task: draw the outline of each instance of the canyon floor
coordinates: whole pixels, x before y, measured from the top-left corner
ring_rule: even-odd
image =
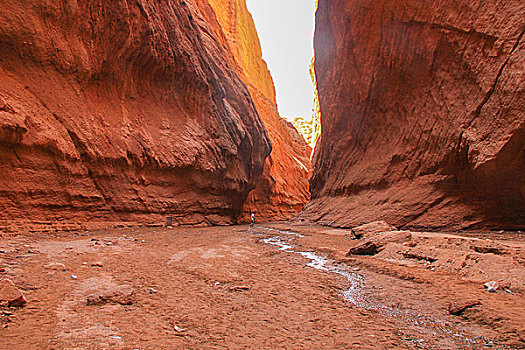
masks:
[[[350,248],[360,244],[347,230],[287,223],[276,223],[267,225],[200,228],[124,228],[99,231],[0,237],[0,279],[10,279],[24,294],[28,304],[23,308],[0,306],[0,349],[338,349],[525,349],[525,235],[519,232],[491,234],[491,240],[484,232],[442,233],[412,233],[409,241],[388,243],[374,256],[345,256]],[[488,293],[483,284],[493,279],[499,282],[497,293]],[[450,315],[450,305],[455,305],[460,315]]]

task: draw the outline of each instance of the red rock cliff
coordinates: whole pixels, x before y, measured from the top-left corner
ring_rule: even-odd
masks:
[[[246,218],[251,211],[255,211],[258,219],[269,220],[289,219],[297,214],[303,207],[309,199],[309,189],[308,180],[310,173],[310,158],[311,149],[292,124],[280,117],[277,107],[273,80],[262,57],[261,47],[253,19],[246,6],[245,0],[207,0],[211,5],[233,55],[237,70],[247,85],[260,116],[267,129],[273,148],[271,155],[266,162],[263,177],[249,197],[245,208]]]
[[[304,217],[337,225],[352,225],[383,218],[393,224],[436,227],[495,223],[525,226],[525,2],[519,0],[497,1],[444,1],[397,0],[387,1],[365,0],[319,0],[315,40],[317,78],[322,118],[322,135],[315,152],[313,177],[311,183],[313,200],[304,213]]]
[[[136,221],[160,220],[164,215],[173,215],[176,222],[187,224],[222,224],[232,222],[241,212],[247,196],[259,180],[270,149],[270,143],[249,91],[229,58],[231,54],[206,20],[197,3],[193,1],[124,0],[104,1],[95,0],[43,1],[0,0],[0,170],[0,221],[6,222],[15,220]]]

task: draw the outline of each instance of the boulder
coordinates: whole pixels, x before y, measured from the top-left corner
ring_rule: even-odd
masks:
[[[389,232],[384,232],[375,234],[364,240],[354,247],[349,250],[348,256],[353,255],[374,255],[378,253],[389,243],[402,243],[408,241],[412,238],[412,234],[408,231],[393,231]]]
[[[351,232],[354,238],[359,239],[363,238],[363,237],[383,232],[395,231],[398,229],[384,221],[376,221],[359,226],[352,228]]]

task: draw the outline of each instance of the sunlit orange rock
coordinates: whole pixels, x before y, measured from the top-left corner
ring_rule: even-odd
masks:
[[[314,104],[312,118],[310,119],[306,118],[298,117],[293,120],[293,124],[297,130],[301,133],[309,145],[314,149],[321,134],[321,118],[320,107],[317,89],[315,87],[314,96]],[[314,87],[318,86],[317,85],[314,67],[315,60],[313,58],[310,68],[310,73]]]
[[[245,0],[207,0],[213,8],[225,38],[231,50],[239,74],[247,85],[256,107],[269,135],[273,150],[266,162],[263,175],[255,190],[250,194],[245,209],[245,218],[254,211],[258,220],[274,220],[287,219],[297,214],[303,207],[309,199],[309,187],[308,180],[310,173],[310,159],[311,149],[292,124],[280,117],[277,108],[273,80],[263,59],[259,40],[253,20],[246,6]]]
[[[230,58],[232,54],[218,35],[197,0],[149,1],[114,0],[110,1],[0,0],[0,181],[0,223],[19,220],[76,222],[97,221],[130,221],[163,223],[165,215],[173,216],[175,224],[225,224],[234,222],[241,213],[248,194],[259,181],[270,149],[269,139],[246,85]]]
[[[302,217],[336,226],[350,226],[381,219],[397,226],[462,227],[477,225],[504,225],[525,226],[525,3],[519,0],[501,1],[426,1],[410,0],[374,1],[319,0],[315,39],[316,68],[323,132],[315,150],[313,176],[311,182],[312,200]]]

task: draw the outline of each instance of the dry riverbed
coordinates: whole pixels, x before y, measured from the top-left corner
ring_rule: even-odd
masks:
[[[353,240],[349,231],[316,226],[300,226],[289,224],[201,228],[133,228],[34,236],[26,235],[0,237],[0,280],[10,279],[23,294],[28,303],[23,307],[0,306],[0,349],[319,349],[518,349],[524,347],[525,315],[523,248],[525,240],[517,234],[495,241],[454,235],[413,233],[409,241],[389,243],[373,256],[345,255],[362,240]],[[490,278],[502,284],[497,293],[488,293],[483,284]],[[457,316],[449,314],[451,305],[462,307],[462,303],[473,303]]]

